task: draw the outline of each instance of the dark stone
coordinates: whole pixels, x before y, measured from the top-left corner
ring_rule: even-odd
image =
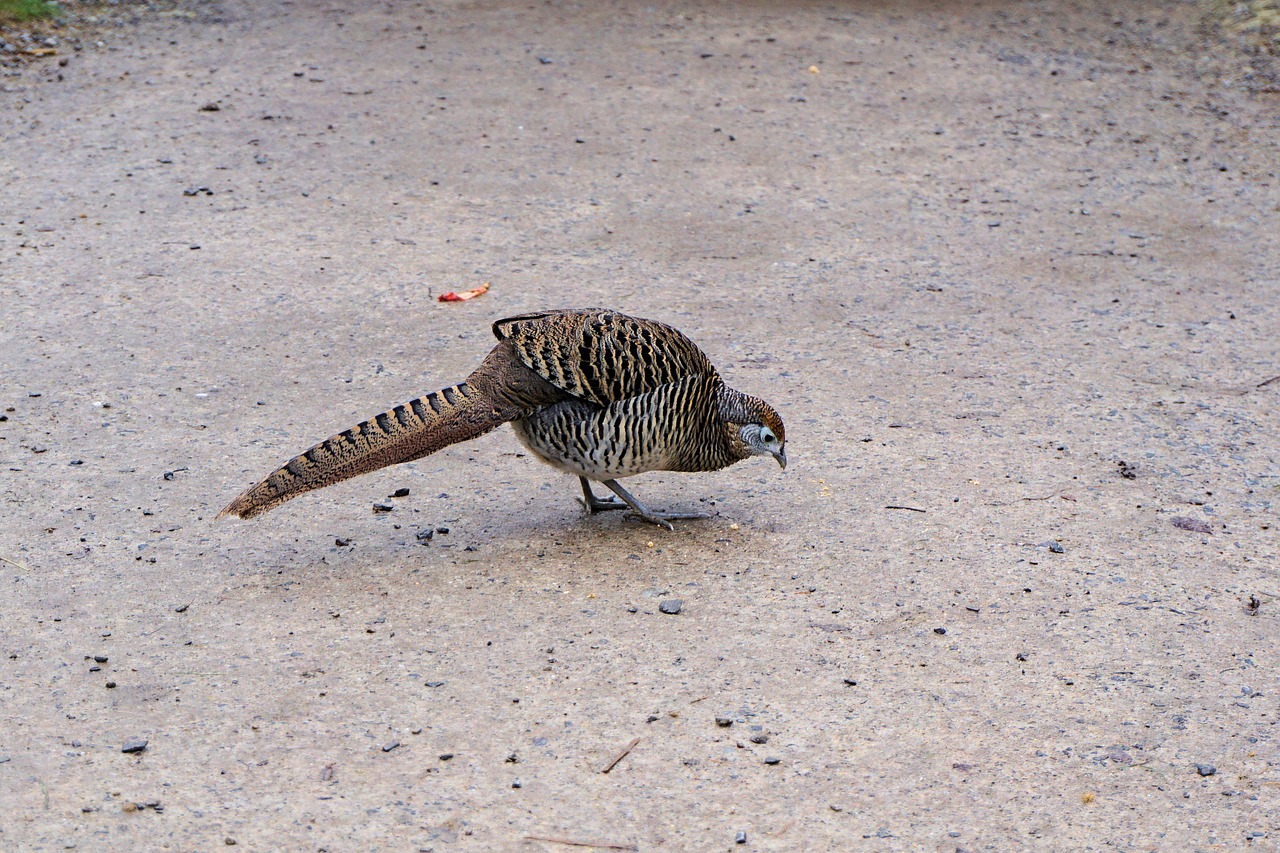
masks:
[[[419,531],[415,536],[416,540],[421,544],[426,545],[433,539],[434,531],[430,529],[425,529]]]
[[[454,757],[454,753],[443,753],[438,756],[440,761],[445,762],[450,761]]]
[[[109,659],[107,655],[94,655],[93,659],[97,664],[106,663]]]
[[[781,760],[780,758],[771,756],[764,759],[764,763],[771,766],[779,764]]]
[[[133,738],[126,741],[121,748],[121,752],[126,754],[135,753],[139,753],[145,750],[148,744],[148,740],[144,738]]]
[[[716,725],[720,727],[729,727],[733,725],[733,721],[730,717],[717,716],[715,720]]]
[[[738,831],[735,836],[735,844],[745,844],[747,841],[747,833],[744,831]]]
[[[107,689],[113,689],[117,687],[117,683],[113,681],[109,681],[104,684]]]
[[[441,681],[427,681],[424,686],[435,688],[443,686],[447,682]]]
[[[944,627],[937,627],[933,629],[934,633],[938,635],[945,635],[947,632]]]
[[[411,490],[407,487],[402,487],[397,489],[387,497],[394,498],[400,498],[409,496]]]
[[[756,734],[749,738],[750,742],[761,745],[766,744],[769,740],[769,736],[765,734]]]
[[[1176,517],[1172,519],[1172,524],[1179,529],[1205,534],[1212,534],[1212,530],[1210,524],[1202,520],[1186,517]]]
[[[683,605],[682,599],[670,599],[660,602],[659,609],[663,614],[674,615],[680,613]]]
[[[372,508],[374,513],[387,513],[391,512],[395,509],[392,505],[383,503],[373,503]]]
[[[392,751],[400,746],[400,741],[393,741],[389,743],[382,746],[381,748],[384,753],[387,753]]]
[[[1205,764],[1197,763],[1195,766],[1197,773],[1202,777],[1209,777],[1215,775],[1217,771],[1216,767],[1211,764]]]

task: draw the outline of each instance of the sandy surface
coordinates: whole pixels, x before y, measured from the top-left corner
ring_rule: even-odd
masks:
[[[1279,843],[1280,423],[1280,99],[1227,86],[1198,62],[1195,6],[1130,3],[496,3],[229,3],[145,22],[129,39],[10,72],[0,93],[0,788],[0,847],[9,850],[528,850],[584,850],[527,836],[658,850],[767,850],[1272,850]],[[758,459],[712,475],[643,475],[628,484],[653,506],[713,512],[670,533],[615,517],[584,517],[574,481],[528,458],[509,430],[297,500],[256,522],[212,522],[226,501],[288,456],[359,419],[464,377],[489,348],[492,319],[531,309],[599,304],[674,323],[700,343],[734,385],[773,401],[788,423],[789,469]],[[486,281],[493,290],[463,305],[433,298]],[[403,487],[391,513],[370,508]]]

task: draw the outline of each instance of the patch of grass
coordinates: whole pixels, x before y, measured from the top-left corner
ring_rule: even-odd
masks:
[[[43,0],[0,0],[0,22],[20,23],[33,20],[53,18],[60,14],[62,10],[54,3]]]

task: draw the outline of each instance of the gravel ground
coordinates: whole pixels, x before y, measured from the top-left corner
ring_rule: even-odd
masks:
[[[985,850],[1274,850],[1280,838],[1278,490],[1280,486],[1280,97],[1243,86],[1200,53],[1199,7],[1185,3],[386,3],[358,6],[230,1],[147,16],[126,36],[8,66],[0,83],[0,781],[0,847],[12,850],[547,850]],[[627,483],[651,505],[712,513],[671,533],[614,517],[585,517],[573,481],[527,457],[509,430],[293,501],[257,522],[212,521],[225,502],[288,456],[364,417],[463,378],[489,349],[492,319],[539,308],[599,304],[673,323],[700,343],[734,386],[772,401],[788,422],[789,469],[758,459],[712,475],[648,474]],[[485,282],[492,290],[464,304],[434,298]]]

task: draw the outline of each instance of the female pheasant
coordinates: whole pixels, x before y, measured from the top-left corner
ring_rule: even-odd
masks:
[[[300,494],[393,464],[415,460],[457,442],[472,439],[510,421],[519,439],[542,461],[580,477],[586,506],[592,513],[628,507],[641,519],[673,530],[670,520],[705,516],[652,511],[616,482],[620,478],[655,470],[691,472],[717,470],[755,455],[770,455],[785,469],[785,430],[781,418],[767,402],[726,386],[706,355],[681,332],[664,324],[603,309],[551,311],[510,317],[492,324],[498,343],[466,381],[396,407],[329,438],[298,455],[237,497],[218,516],[254,517]],[[603,483],[622,500],[596,497],[590,488],[591,480]]]

